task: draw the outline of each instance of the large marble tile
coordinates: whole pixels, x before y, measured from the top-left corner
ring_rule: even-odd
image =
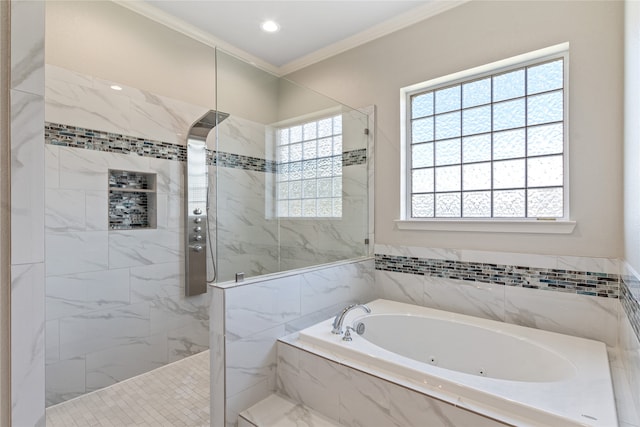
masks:
[[[98,310],[121,307],[130,304],[130,282],[128,269],[118,269],[59,276],[49,276],[46,280],[46,315],[48,320],[77,315]]]
[[[546,255],[520,253],[500,252],[469,250],[460,250],[461,261],[494,264],[510,265],[540,268],[557,268],[557,257]]]
[[[226,291],[225,298],[225,311],[226,315],[225,326],[228,341],[243,338],[285,323],[300,316],[301,312],[300,305],[301,293],[299,276],[295,275],[233,288]]]
[[[150,310],[150,332],[153,334],[175,329],[185,326],[193,322],[200,322],[204,328],[208,325],[209,297],[205,294],[191,297],[177,296],[170,296],[159,298],[149,302]]]
[[[275,388],[273,381],[269,380],[264,380],[258,384],[243,391],[231,397],[226,400],[225,410],[222,412],[226,417],[224,424],[220,424],[216,416],[216,421],[212,422],[212,427],[236,427],[239,413],[255,404],[270,395]],[[214,417],[215,415],[215,408],[214,410]]]
[[[182,259],[183,253],[183,247],[182,232],[174,230],[149,229],[149,230],[114,231],[109,232],[109,268],[120,268],[172,262]]]
[[[513,287],[505,287],[505,321],[511,323],[601,341],[610,346],[617,346],[617,328],[618,300],[550,291],[544,291]]]
[[[123,345],[134,343],[138,340],[149,336],[150,326],[149,304],[142,303],[115,309],[97,311],[75,316],[67,317],[60,319],[60,357],[64,359],[80,356]]]
[[[339,419],[341,425],[354,427],[359,426],[379,425],[392,426],[400,426],[401,424],[395,420],[391,411],[391,402],[390,393],[386,382],[366,374],[347,368],[348,380],[344,382],[344,387],[339,392]]]
[[[12,417],[14,425],[35,426],[43,425],[45,401],[45,344],[44,291],[44,267],[42,263],[33,264],[15,265],[11,266],[11,323],[12,327],[11,340],[11,395]]]
[[[86,206],[85,192],[81,190],[71,190],[47,189],[45,193],[45,229],[49,232],[84,231],[86,228],[85,205]],[[108,209],[105,203],[103,210]]]
[[[375,270],[375,286],[381,298],[422,306],[424,305],[424,291],[425,277],[420,275],[409,274],[379,270]]]
[[[181,194],[184,190],[184,183],[185,163],[180,161],[161,159],[149,158],[149,168],[158,175],[156,177],[157,191],[161,193]]]
[[[59,147],[54,145],[46,144],[44,148],[45,152],[45,188],[59,188]]]
[[[41,96],[28,94],[12,89],[11,94],[11,212],[12,223],[11,244],[12,264],[21,264],[38,263],[44,261],[44,129],[42,124],[44,119],[44,110]]]
[[[225,390],[225,356],[224,335],[216,332],[211,332],[210,339],[210,374],[211,382],[210,386],[211,402],[211,427],[225,426],[225,420],[226,397]]]
[[[345,276],[343,268],[326,268],[306,273],[301,276],[301,309],[303,315],[309,314],[319,310],[334,306],[340,303],[344,304],[350,301],[351,297],[349,278]]]
[[[175,297],[182,295],[184,292],[184,263],[180,262],[168,262],[170,263],[155,264],[144,266],[130,268],[131,298],[132,303],[144,301],[150,301],[170,296]]]
[[[265,158],[266,152],[265,146],[266,142],[266,130],[265,125],[232,115],[223,122],[218,125],[219,150],[225,152],[233,153],[252,157]]]
[[[108,191],[105,189],[101,190],[85,191],[85,223],[87,231],[105,231],[109,230],[108,206],[109,206],[108,197]]]
[[[208,325],[203,325],[202,321],[192,321],[182,327],[167,331],[167,340],[168,362],[170,363],[201,352],[209,349],[209,330]]]
[[[227,344],[226,349],[227,354],[226,375],[227,386],[226,393],[230,397],[267,379],[275,380],[277,356],[276,343],[278,338],[285,335],[284,325],[280,325],[273,328]]]
[[[559,256],[557,259],[557,268],[567,270],[571,270],[595,272],[599,272],[613,274],[618,274],[620,271],[620,264],[617,259],[567,256]]]
[[[124,344],[115,346],[86,355],[86,383],[87,391],[92,391],[141,374],[162,366],[167,363],[167,346],[166,335],[159,334],[148,337],[141,337]]]
[[[130,99],[126,96],[112,90],[105,91],[67,81],[55,79],[47,79],[45,100],[46,104],[46,119],[50,122],[70,125],[78,127],[126,135],[131,126],[129,117],[131,112]]]
[[[86,366],[84,357],[78,357],[74,358],[62,360],[55,363],[47,364],[46,369],[46,405],[49,406],[57,404],[82,395],[86,392],[85,382],[86,374]]]
[[[85,272],[106,270],[108,267],[108,232],[104,231],[87,232],[48,233],[46,240],[46,267],[48,276],[69,274]]]
[[[461,251],[456,249],[436,248],[401,246],[382,244],[375,244],[375,253],[388,255],[399,256],[434,259],[449,260],[461,260]]]
[[[11,88],[26,92],[43,96],[45,79],[44,68],[45,45],[44,40],[45,3],[38,1],[12,0],[11,5]]]
[[[504,321],[505,317],[504,299],[505,295],[505,286],[485,283],[447,279],[427,276],[424,280],[424,305],[430,307],[452,312],[499,321]]]
[[[626,378],[629,391],[632,396],[640,396],[640,343],[630,323],[624,310],[621,309],[618,330],[620,335],[619,340],[620,344],[618,349],[621,363]],[[632,402],[631,408],[628,408],[628,418],[626,421],[640,425],[640,401],[636,399]],[[633,416],[635,412],[635,422]]]
[[[52,320],[46,322],[45,327],[45,364],[48,364],[56,362],[60,360],[59,355],[59,324],[58,320]]]

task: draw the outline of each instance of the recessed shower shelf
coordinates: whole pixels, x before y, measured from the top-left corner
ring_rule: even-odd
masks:
[[[109,229],[114,230],[155,229],[156,225],[157,200],[156,195],[156,174],[141,172],[118,170],[109,170],[108,176],[109,196]]]

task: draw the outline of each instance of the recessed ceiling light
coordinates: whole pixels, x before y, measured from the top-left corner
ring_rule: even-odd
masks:
[[[110,88],[114,90],[119,91],[123,90],[123,88],[121,86],[117,85],[113,84],[115,85],[111,85]]]
[[[272,33],[277,32],[280,28],[280,27],[276,22],[271,20],[266,20],[268,21],[264,21],[261,25],[261,29],[266,32]]]

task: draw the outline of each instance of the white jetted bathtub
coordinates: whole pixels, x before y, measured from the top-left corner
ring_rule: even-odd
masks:
[[[377,300],[368,304],[371,314],[356,309],[347,315],[343,326],[365,325],[361,336],[352,331],[352,342],[343,341],[342,336],[331,333],[332,318],[301,331],[299,335],[299,343],[334,354],[336,362],[368,367],[383,374],[385,378],[396,376],[405,383],[409,381],[421,392],[501,421],[523,425],[558,426],[618,426],[606,347],[600,342],[422,307],[384,300]]]

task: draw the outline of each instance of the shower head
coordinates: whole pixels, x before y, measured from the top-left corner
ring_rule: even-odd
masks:
[[[189,131],[188,138],[206,139],[210,131],[216,126],[229,117],[229,114],[215,110],[211,110],[197,120],[191,127]]]

